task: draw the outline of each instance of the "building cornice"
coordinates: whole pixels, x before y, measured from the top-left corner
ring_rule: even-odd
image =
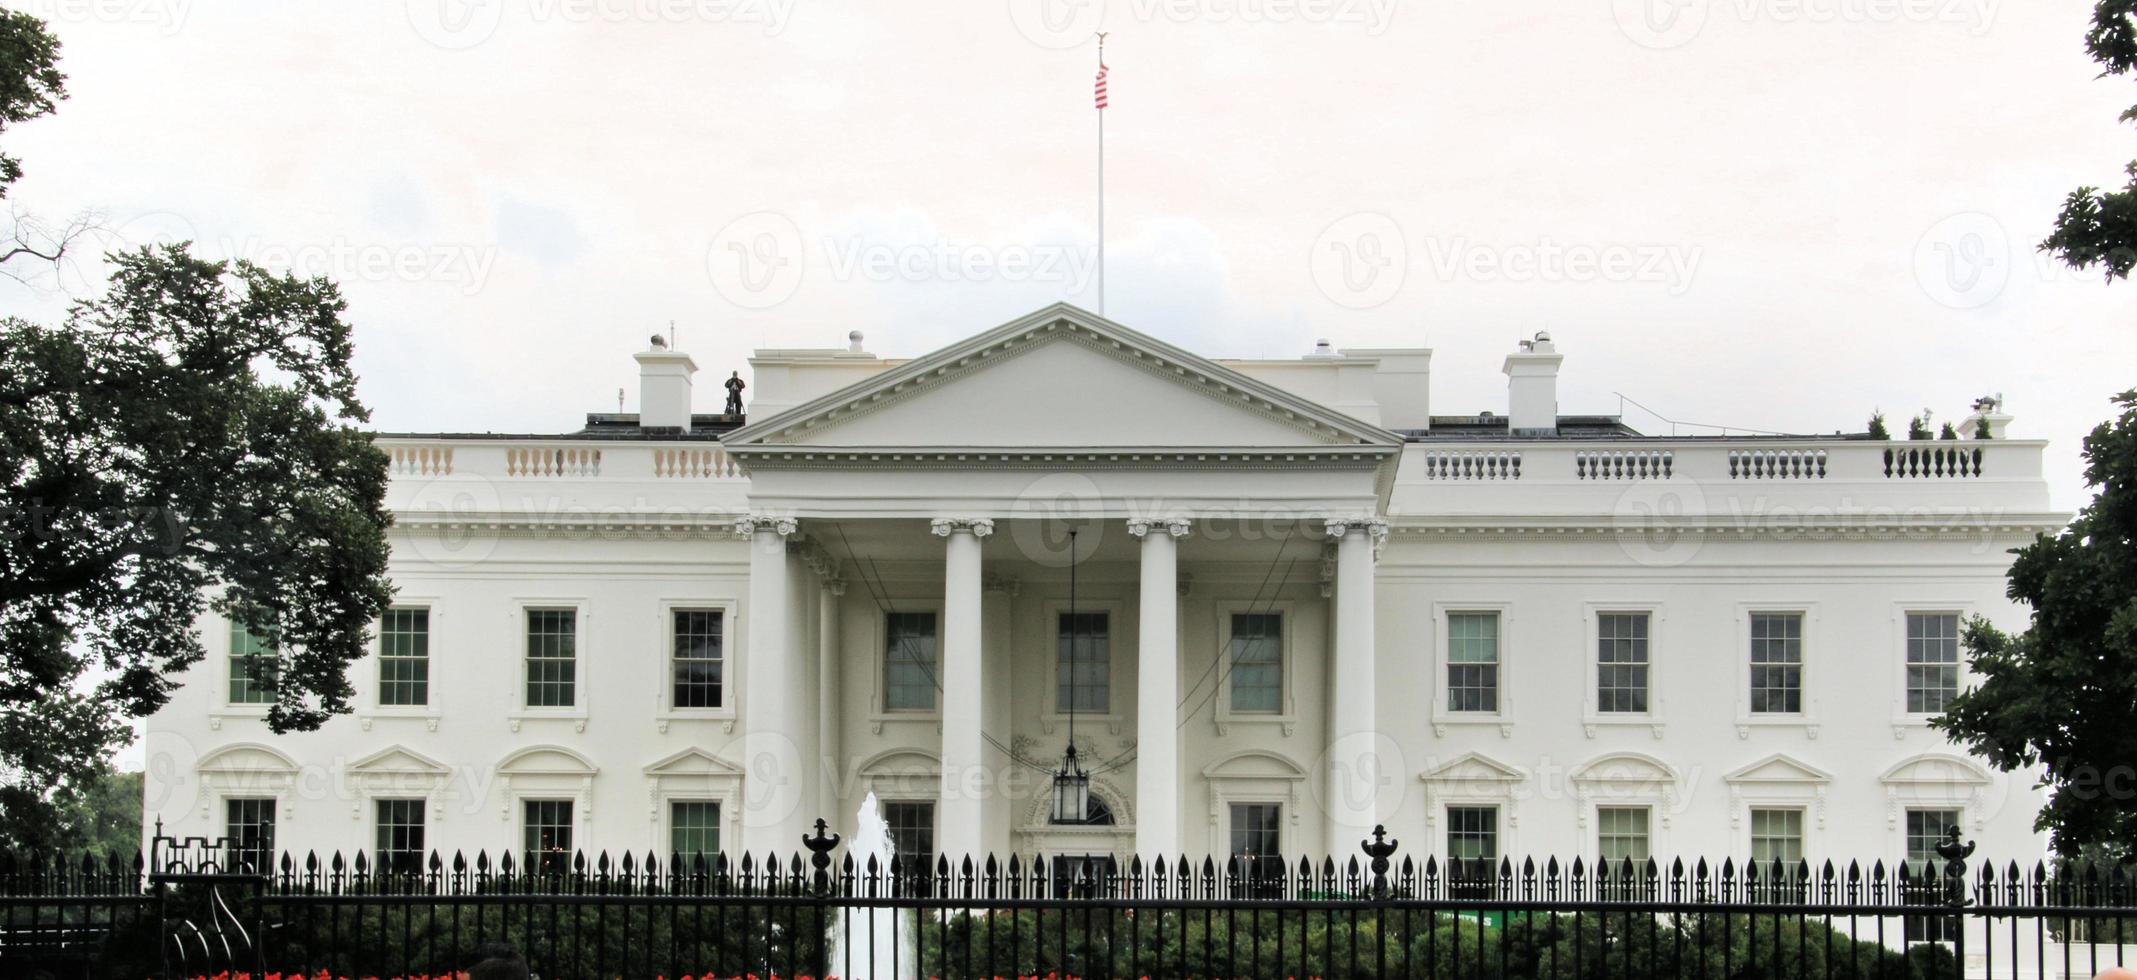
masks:
[[[1058,469],[1134,469],[1213,470],[1262,469],[1372,470],[1399,452],[1399,447],[1359,445],[1306,447],[1054,447],[1010,449],[962,447],[923,447],[901,448],[774,445],[729,446],[729,454],[755,469],[850,469],[858,467],[947,470]]]

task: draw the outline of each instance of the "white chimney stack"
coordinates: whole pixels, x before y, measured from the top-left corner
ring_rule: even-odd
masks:
[[[692,413],[692,377],[697,367],[686,353],[669,349],[664,338],[654,335],[649,348],[634,355],[640,367],[640,402],[639,423],[642,428],[665,428],[688,432]]]
[[[1502,370],[1509,378],[1509,434],[1555,434],[1558,414],[1556,378],[1564,356],[1557,353],[1548,332],[1538,332],[1533,340],[1522,341],[1517,352],[1507,355]]]

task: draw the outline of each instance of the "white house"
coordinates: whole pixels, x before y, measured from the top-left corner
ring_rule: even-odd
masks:
[[[693,360],[658,345],[641,353],[640,415],[596,414],[570,435],[389,434],[396,604],[381,625],[377,657],[354,671],[361,707],[316,732],[274,737],[243,655],[256,645],[219,620],[201,624],[212,658],[147,726],[149,819],[180,835],[273,835],[277,847],[401,859],[416,851],[790,852],[818,816],[847,831],[866,793],[883,799],[901,848],[951,853],[1347,855],[1380,822],[1416,857],[1697,855],[1822,860],[1916,857],[1950,823],[1999,859],[2038,856],[2030,778],[1998,774],[1951,746],[1925,722],[1967,679],[1956,637],[1967,616],[2023,627],[2003,588],[2009,550],[2054,527],[2037,442],[2006,437],[2007,416],[1985,401],[1952,441],[1638,435],[1614,417],[1561,415],[1555,388],[1563,357],[1543,334],[1504,357],[1510,400],[1502,413],[1430,415],[1428,349],[1327,349],[1291,360],[1214,361],[1069,306],[1052,306],[914,360],[847,349],[757,351],[747,419],[693,413]],[[1093,800],[1084,820],[1052,820],[1052,780],[1072,732]]]

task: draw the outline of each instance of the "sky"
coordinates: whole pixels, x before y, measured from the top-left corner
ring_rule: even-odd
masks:
[[[2054,505],[2067,511],[2085,502],[2077,442],[2137,380],[2136,286],[2066,269],[2034,251],[2072,187],[2118,184],[2137,134],[2115,117],[2137,99],[2137,82],[2102,78],[2081,47],[2091,4],[2077,0],[1436,0],[984,0],[895,4],[792,0],[4,0],[52,21],[72,94],[56,114],[0,136],[27,168],[9,203],[47,222],[97,211],[115,245],[190,238],[203,253],[336,278],[347,295],[363,395],[381,431],[570,432],[591,412],[636,407],[634,351],[670,325],[700,365],[699,410],[717,409],[718,381],[757,348],[842,347],[852,329],[883,355],[914,356],[1060,299],[1097,308],[1096,41],[1106,31],[1111,105],[1104,113],[1107,316],[1211,357],[1297,357],[1325,337],[1339,347],[1430,346],[1435,413],[1505,411],[1501,358],[1520,338],[1549,329],[1565,359],[1559,401],[1567,414],[1624,412],[1643,431],[1668,433],[1666,419],[1795,432],[1861,431],[1872,410],[1957,422],[1977,395],[2003,393],[2015,437],[2045,438]],[[96,293],[104,265],[90,257],[51,281],[0,284],[0,312],[56,320],[72,298]]]

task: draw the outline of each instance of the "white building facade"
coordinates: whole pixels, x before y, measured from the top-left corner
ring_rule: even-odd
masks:
[[[1857,437],[1651,437],[1608,417],[1560,415],[1555,390],[1562,357],[1543,336],[1506,356],[1508,411],[1472,417],[1429,414],[1429,350],[1321,350],[1298,360],[1212,361],[1072,307],[1054,306],[914,360],[849,349],[758,351],[747,419],[692,414],[692,360],[658,345],[642,353],[641,415],[599,415],[569,436],[390,435],[393,579],[399,590],[370,660],[353,670],[360,707],[315,732],[272,736],[242,630],[203,622],[210,658],[147,727],[148,819],[179,835],[271,835],[276,848],[402,861],[419,852],[791,853],[817,817],[847,832],[865,795],[879,797],[903,850],[967,853],[1345,856],[1379,823],[1416,859],[1696,855],[1846,861],[1910,857],[1951,823],[1998,860],[2039,856],[2030,777],[1993,773],[1926,724],[1968,680],[1957,632],[1975,614],[2017,630],[2025,614],[2003,596],[2010,549],[2060,525],[2041,475],[2042,443],[2011,438],[1992,402],[1965,421],[1962,441],[1889,442]],[[1072,733],[1094,800],[1083,821],[1052,820],[1050,780]]]

